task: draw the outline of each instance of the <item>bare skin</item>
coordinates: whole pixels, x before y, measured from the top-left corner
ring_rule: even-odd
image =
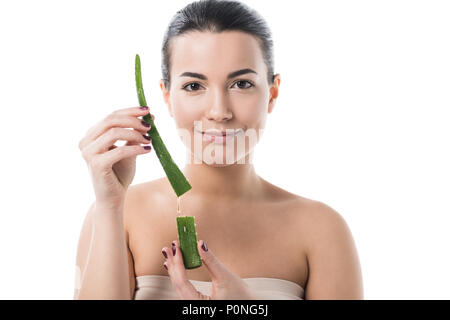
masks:
[[[219,202],[215,199],[192,193],[182,197],[181,208],[183,214],[195,216],[199,238],[205,241],[222,263],[232,272],[241,278],[264,277],[289,280],[301,286],[305,291],[305,300],[364,299],[361,267],[353,238],[349,229],[341,215],[325,204],[289,193],[262,179],[261,198],[242,202]],[[160,252],[163,247],[170,251],[170,243],[178,238],[175,219],[177,215],[176,197],[166,179],[159,179],[154,181],[132,186],[127,194],[124,212],[124,221],[127,238],[131,296],[135,293],[135,276],[154,275],[169,275],[163,265],[165,260]],[[188,280],[212,281],[208,271],[203,267],[187,271]]]
[[[234,273],[242,278],[253,277],[271,277],[293,281],[304,288],[307,280],[307,264],[305,251],[302,247],[302,235],[298,228],[301,214],[298,210],[303,200],[306,205],[307,201],[263,181],[262,191],[256,200],[240,202],[236,201],[232,203],[202,196],[198,194],[188,192],[181,200],[181,214],[194,215],[196,220],[198,237],[206,241],[208,246],[213,249],[217,257]],[[177,239],[177,231],[175,219],[177,215],[177,200],[165,178],[154,181],[134,186],[130,190],[131,194],[127,199],[125,207],[125,226],[127,230],[129,245],[134,261],[135,275],[169,275],[163,265],[164,259],[161,253],[161,248],[170,246],[171,241]],[[197,269],[187,270],[189,279],[194,280],[211,281],[209,274],[203,266]]]
[[[194,188],[182,196],[182,215],[195,215],[199,239],[205,240],[226,267],[241,278],[262,277],[285,279],[298,284],[306,290],[305,299],[359,299],[363,298],[362,276],[354,243],[349,229],[342,217],[331,208],[321,203],[293,194],[273,185],[256,174],[253,164],[253,145],[247,140],[244,154],[233,150],[237,160],[245,158],[244,164],[193,163],[203,155],[193,150],[192,144],[185,143],[187,148],[187,163],[183,171]],[[192,142],[194,133],[193,122],[200,121],[204,129],[264,129],[267,117],[273,110],[279,93],[280,75],[276,73],[273,83],[269,85],[266,76],[267,72],[258,43],[252,36],[239,32],[224,32],[217,34],[205,32],[194,32],[174,40],[172,48],[171,87],[166,89],[162,80],[160,86],[170,114],[175,120],[177,127],[190,132]],[[132,201],[127,201],[125,207],[125,227],[129,232],[130,264],[134,256],[135,276],[156,274],[168,275],[163,266],[162,248],[170,249],[170,243],[177,238],[176,222],[176,197],[165,178],[133,187]],[[210,281],[209,272],[202,267],[187,271],[188,279]],[[247,68],[256,71],[228,79],[227,75],[233,71]],[[207,79],[181,76],[185,72],[201,73]],[[209,142],[203,142],[203,151]],[[253,86],[245,85],[248,80]],[[244,81],[237,86],[237,80]]]
[[[193,188],[181,197],[181,215],[195,215],[199,240],[204,240],[221,262],[233,273],[241,278],[262,277],[284,279],[298,284],[305,289],[305,299],[363,299],[362,276],[356,249],[351,233],[342,216],[325,204],[290,193],[266,181],[256,173],[253,164],[253,149],[261,136],[251,144],[248,139],[244,150],[234,150],[236,163],[193,163],[202,157],[209,142],[204,140],[199,152],[189,141],[182,140],[186,146],[187,164],[182,170]],[[173,39],[171,46],[171,87],[166,89],[162,80],[160,85],[165,103],[178,128],[188,132],[194,141],[194,122],[201,122],[203,129],[233,130],[264,129],[267,116],[273,111],[279,91],[280,75],[276,74],[272,84],[267,82],[267,71],[258,42],[250,35],[239,32],[193,32]],[[107,257],[111,267],[105,267],[99,258],[89,265],[89,278],[85,282],[84,297],[107,295],[102,288],[120,275],[122,280],[114,284],[117,288],[117,295],[134,297],[135,276],[152,275],[168,275],[161,250],[170,250],[171,242],[177,239],[176,217],[177,213],[177,198],[166,177],[130,187],[125,194],[121,212],[113,212],[111,208],[100,208],[96,216],[102,217],[97,226],[103,236],[97,241],[96,252],[115,253]],[[83,271],[89,246],[91,223],[87,218],[79,246],[78,265]],[[122,226],[124,229],[128,259],[128,269],[124,267],[126,256],[116,253],[116,246],[125,247],[122,242],[108,245]],[[186,271],[189,280],[211,281],[210,275],[204,267]],[[123,226],[115,221],[109,228],[103,227],[104,217],[115,216],[121,217],[123,213]],[[107,268],[111,269],[106,280],[96,283],[96,273]],[[228,78],[229,73],[248,68],[255,71]],[[186,72],[198,73],[204,77],[182,76]],[[130,287],[122,281],[128,271]],[[98,195],[109,194],[98,186]],[[224,143],[223,148],[228,151],[228,145]],[[116,198],[122,199],[122,192]],[[245,159],[243,164],[236,161]]]
[[[304,287],[307,279],[307,264],[305,252],[299,248],[298,230],[292,222],[297,214],[301,198],[272,185],[258,176],[249,160],[253,157],[250,145],[243,154],[236,154],[237,158],[245,157],[245,164],[212,165],[192,163],[196,156],[191,145],[187,145],[191,152],[187,154],[188,163],[183,171],[194,188],[182,197],[182,214],[195,215],[199,238],[204,239],[218,257],[230,270],[241,277],[274,277],[292,281]],[[161,88],[171,116],[175,118],[178,127],[189,131],[193,134],[192,125],[194,121],[201,121],[204,129],[233,129],[242,128],[264,129],[267,114],[271,112],[275,104],[280,78],[278,73],[271,88],[267,82],[267,71],[257,41],[249,35],[237,32],[227,32],[222,34],[194,33],[177,39],[172,46],[172,80],[170,92],[161,82]],[[131,201],[126,209],[125,221],[129,236],[129,245],[134,257],[136,275],[168,274],[162,265],[161,249],[177,238],[175,223],[177,198],[164,178],[133,189],[139,201]],[[187,271],[193,279],[211,281],[206,269],[201,268]],[[257,71],[223,82],[224,76],[232,71],[247,68]],[[186,71],[201,73],[208,77],[207,81],[193,77],[176,77]],[[232,84],[247,79],[255,85],[249,89],[240,89]],[[197,89],[189,91],[179,90],[188,83],[197,83]],[[229,48],[240,48],[234,51]]]

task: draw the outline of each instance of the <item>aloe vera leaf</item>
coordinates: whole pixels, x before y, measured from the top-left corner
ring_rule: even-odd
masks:
[[[150,129],[147,133],[152,139],[151,143],[171,185],[178,197],[188,191],[192,188],[184,175],[173,160],[164,143],[158,131],[150,114],[143,116],[143,120],[151,125]],[[140,106],[147,106],[142,83],[141,68],[140,58],[138,54],[136,54],[135,63],[135,70],[136,88]]]
[[[195,220],[193,216],[178,216],[177,219],[177,224],[179,243],[183,258],[184,265],[186,269],[193,269],[202,266],[202,261],[198,251],[197,242],[197,236],[195,224]]]

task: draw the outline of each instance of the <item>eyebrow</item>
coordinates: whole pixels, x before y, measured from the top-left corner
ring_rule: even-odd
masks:
[[[230,79],[240,75],[251,73],[257,74],[257,72],[251,69],[247,68],[245,69],[243,69],[232,72],[229,75],[228,73],[227,79]],[[187,77],[191,77],[198,78],[203,80],[207,80],[207,78],[205,75],[197,73],[191,72],[185,72],[181,74],[180,77],[186,76]]]

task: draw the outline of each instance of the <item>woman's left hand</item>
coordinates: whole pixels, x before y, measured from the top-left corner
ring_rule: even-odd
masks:
[[[164,265],[168,271],[171,280],[174,288],[181,299],[186,300],[257,300],[258,298],[249,286],[242,279],[231,272],[223,265],[207,247],[203,240],[198,241],[197,246],[202,260],[210,274],[212,281],[211,296],[205,295],[198,291],[188,279],[184,265],[182,256],[178,241],[176,240],[172,242],[172,251],[165,247],[161,250],[166,253],[167,257]]]

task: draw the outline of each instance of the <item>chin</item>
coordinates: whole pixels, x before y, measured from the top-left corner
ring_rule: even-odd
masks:
[[[230,166],[236,164],[236,162],[234,163],[215,163],[215,162],[211,164],[209,164],[205,162],[202,163],[206,163],[204,164],[208,165],[212,167],[225,167]]]
[[[242,155],[236,159],[227,163],[225,157],[223,160],[222,158],[222,163],[219,163],[215,161],[205,161],[205,159],[201,158],[201,155],[198,155],[197,159],[202,159],[201,162],[203,164],[213,167],[225,167],[237,164],[246,164],[245,161],[246,155],[244,154]]]

